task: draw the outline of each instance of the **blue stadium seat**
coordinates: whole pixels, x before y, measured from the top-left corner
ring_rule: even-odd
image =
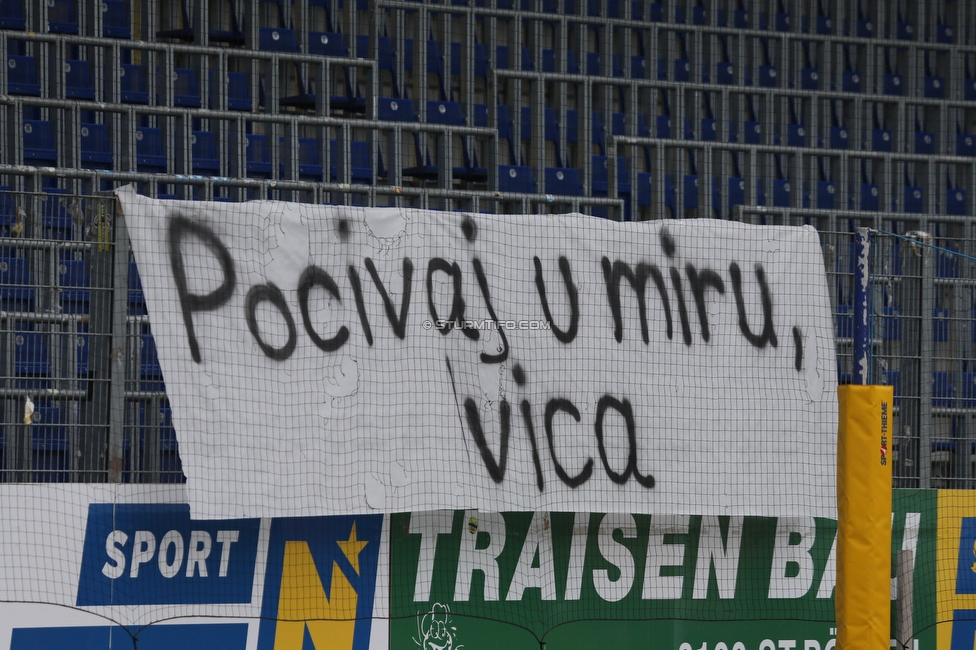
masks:
[[[378,99],[377,118],[382,121],[411,123],[417,121],[417,117],[412,100],[408,98],[390,98],[382,97]],[[432,164],[428,149],[421,150],[419,133],[411,131],[414,143],[414,164],[405,166],[402,171],[404,176],[425,180],[436,179],[438,174],[437,166]],[[448,113],[456,116],[456,112],[445,105],[443,114],[438,109],[438,105],[429,103],[427,110],[431,112],[430,117],[447,119]],[[380,163],[379,175],[383,177],[387,176],[387,172]]]
[[[976,101],[976,74],[973,73],[970,68],[970,55],[963,55],[962,58],[964,62],[963,98],[967,101]]]
[[[209,176],[220,176],[220,163],[218,157],[214,134],[208,131],[192,131],[191,137],[192,173],[196,175]]]
[[[258,134],[248,134],[246,137],[245,162],[246,168],[246,174],[248,178],[268,179],[272,178],[272,171],[271,154],[266,136]]]
[[[733,176],[728,178],[727,184],[729,216],[733,214],[734,208],[739,205],[745,205],[745,179],[742,177],[741,172],[738,168],[738,162],[734,162]]]
[[[665,138],[678,137],[672,135],[672,120],[668,90],[663,88],[659,92],[661,114],[656,117],[656,137],[661,138]],[[684,117],[684,139],[694,139],[690,118]]]
[[[349,50],[342,33],[338,31],[313,31],[308,33],[308,53],[323,56],[344,58],[349,56]],[[344,66],[340,70],[345,91],[342,95],[330,95],[330,105],[333,110],[340,110],[361,112],[365,110],[365,101],[358,88],[354,89],[350,77],[350,70]],[[313,2],[309,7],[328,4],[321,0],[318,4]]]
[[[455,101],[433,100],[428,100],[426,107],[426,119],[428,123],[449,126],[464,126],[464,118],[460,103]],[[466,142],[466,138],[460,137],[464,150],[467,150]],[[405,170],[405,174],[409,175]]]
[[[880,208],[879,193],[879,189],[877,185],[873,183],[860,183],[860,202],[857,208],[854,208],[853,204],[849,205],[849,209],[859,209],[865,211],[878,211]],[[855,197],[850,197],[852,203]]]
[[[904,188],[904,196],[903,213],[920,214],[923,212],[923,188],[914,184],[906,184]]]
[[[778,86],[777,69],[770,55],[769,48],[769,43],[767,39],[761,37],[760,42],[762,57],[757,72],[757,84],[759,87],[774,88]]]
[[[337,57],[347,57],[348,53],[344,38],[342,32],[323,32],[313,31],[308,33],[308,53],[322,56]]]
[[[941,245],[942,249],[937,251],[935,263],[935,276],[939,278],[959,278],[959,258],[958,251],[955,246],[940,241],[937,245]],[[946,310],[946,318],[949,313]]]
[[[865,11],[863,6],[860,0],[856,4],[856,18],[854,35],[861,38],[874,38],[874,25],[870,17]],[[844,34],[848,35],[848,26],[845,24]]]
[[[777,0],[773,17],[773,22],[772,26],[775,31],[786,32],[790,31],[790,16],[782,0]],[[762,31],[770,29],[770,23],[769,18],[765,12],[759,12],[759,27]]]
[[[623,220],[629,222],[632,218],[630,168],[626,157],[618,156],[616,161],[617,187],[618,198],[624,200],[624,209]],[[592,160],[592,196],[609,196],[609,178],[607,165],[608,157],[604,155],[593,155]],[[593,216],[608,217],[608,208],[601,206],[593,206]]]
[[[91,101],[95,101],[95,93],[92,81],[88,62],[84,60],[72,59],[65,60],[65,98]]]
[[[878,211],[880,208],[880,198],[878,185],[873,181],[873,177],[869,174],[866,161],[862,161],[860,192],[860,202],[857,209],[865,211]],[[855,197],[850,197],[851,201]]]
[[[379,97],[377,104],[377,119],[382,121],[401,122],[415,122],[417,119],[412,100],[408,98],[395,98]]]
[[[724,35],[719,35],[718,40],[721,47],[720,54],[720,59],[716,64],[716,83],[723,85],[733,85],[735,82],[735,68],[732,63],[729,55],[727,37]]]
[[[75,0],[48,0],[47,7],[48,31],[52,33],[77,35],[79,31],[77,15],[75,7]]]
[[[252,111],[252,101],[250,95],[250,83],[246,73],[240,72],[228,72],[227,86],[228,110],[248,111]]]
[[[755,110],[753,96],[747,94],[746,111],[746,119],[743,124],[742,138],[742,142],[746,144],[760,144],[762,135],[762,125]]]
[[[806,129],[800,115],[797,112],[795,99],[791,97],[788,100],[790,122],[787,126],[787,146],[797,148],[801,148],[806,146]]]
[[[103,36],[108,38],[127,39],[131,39],[131,30],[129,24],[128,13],[126,7],[127,3],[126,0],[101,0]]]
[[[513,62],[510,56],[510,47],[503,45],[496,46],[495,67],[502,70],[508,70],[513,69]],[[524,71],[533,71],[533,64],[531,54],[528,47],[521,47],[521,69]]]
[[[819,174],[819,179],[816,184],[816,209],[835,209],[836,199],[836,187],[834,183],[830,178],[827,172],[822,158],[818,158]]]
[[[28,165],[58,167],[58,155],[50,121],[44,120],[24,120],[23,129],[24,163]]]
[[[816,34],[823,35],[828,35],[832,34],[832,20],[829,14],[823,4],[823,0],[817,0],[816,5],[816,13],[814,25],[814,30]],[[805,33],[809,33],[809,25],[803,24],[801,30]]]
[[[637,176],[638,187],[637,196],[637,206],[650,206],[654,197],[654,180],[652,174],[648,172],[640,172]],[[664,174],[664,200],[665,208],[668,209],[672,217],[675,217],[676,194],[671,174]]]
[[[14,334],[14,372],[18,379],[18,384],[23,388],[43,388],[47,386],[51,371],[51,367],[45,335],[41,333],[27,330],[16,330]]]
[[[508,164],[513,165],[524,165],[524,157],[516,155],[514,132],[514,125],[511,119],[508,106],[504,104],[498,104],[497,107],[498,134],[499,140],[507,143],[508,155]]]
[[[40,96],[41,92],[36,69],[34,57],[25,55],[8,55],[7,60],[7,73],[8,77],[7,84],[8,93],[14,95]]]
[[[354,140],[349,143],[350,161],[350,177],[352,183],[359,184],[372,185],[374,181],[368,143],[364,141]],[[338,154],[336,150],[337,145],[335,140],[330,140],[330,155],[331,177],[333,181],[338,181]]]
[[[775,176],[771,183],[771,190],[772,200],[771,205],[778,207],[789,207],[791,200],[791,186],[788,178],[785,174],[782,165],[782,160],[780,155],[776,153],[775,160]],[[756,204],[762,206],[767,204],[766,199],[766,185],[763,179],[759,178],[756,182],[756,189],[757,195]]]
[[[878,112],[878,103],[873,104],[873,114],[872,147],[872,151],[891,152],[894,144],[892,132],[888,129],[886,124]]]
[[[296,171],[298,180],[314,182],[324,182],[324,170],[319,152],[318,139],[299,137],[297,141],[298,167]],[[282,160],[279,164],[279,178],[286,178],[286,163]],[[286,144],[284,137],[280,137],[278,146],[283,158]]]
[[[896,17],[895,34],[897,39],[909,41],[914,40],[915,33],[914,24],[911,22],[904,16],[902,14],[900,5],[896,5]]]
[[[14,199],[9,191],[9,187],[5,185],[0,185],[0,237],[14,237],[14,228],[17,228],[17,218],[15,215]],[[0,257],[7,257],[15,255],[15,252],[9,249],[0,248]]]
[[[644,48],[643,39],[639,32],[637,31],[635,40],[638,53],[630,57],[630,77],[636,79],[643,79],[648,78],[647,73],[647,59]]]
[[[937,307],[933,309],[933,342],[947,342],[949,339],[949,309]]]
[[[890,52],[890,48],[883,48],[884,56],[884,63],[885,71],[883,75],[882,92],[887,95],[896,96],[900,96],[904,95],[904,79],[901,73],[897,69],[896,65]]]
[[[135,136],[136,140],[137,171],[145,173],[167,173],[167,160],[160,129],[152,127],[141,127],[137,127]]]
[[[453,167],[452,174],[454,178],[468,182],[474,182],[481,183],[487,181],[487,169],[479,166],[476,152],[472,147],[468,136],[459,136],[462,154],[462,165]],[[465,126],[465,120],[460,103],[453,101],[427,100],[427,122],[449,126]],[[485,105],[484,110],[485,127],[487,125],[487,108]],[[404,175],[411,175],[405,170]]]
[[[946,371],[936,371],[932,373],[932,406],[939,407],[952,408],[954,403],[953,397],[954,391],[950,374]]]
[[[854,66],[851,56],[850,45],[845,43],[842,48],[844,64],[844,68],[842,72],[842,91],[852,93],[860,93],[862,89],[862,77],[860,73]]]
[[[699,207],[699,178],[693,156],[693,152],[689,151],[690,173],[680,175],[682,189],[680,193],[683,199],[682,204],[683,208],[695,210]],[[670,184],[674,187],[674,196],[677,197],[679,193],[678,187],[674,185],[673,174],[665,174],[666,186]],[[680,211],[677,216],[681,216]]]
[[[960,407],[964,408],[973,408],[976,404],[976,372],[970,371],[963,371],[961,375],[960,393],[961,401]]]
[[[924,54],[924,59],[925,75],[923,79],[923,95],[928,98],[941,99],[945,99],[945,78],[936,72],[936,67],[932,65],[931,58],[937,58],[937,54],[925,49]]]
[[[262,51],[295,54],[300,52],[296,38],[295,29],[281,27],[263,27],[259,29],[258,49]],[[288,88],[287,82],[280,88],[284,96],[279,98],[281,106],[291,106],[308,109],[314,108],[315,98],[306,87],[300,66],[296,63],[285,66],[293,70],[297,86],[295,94],[287,96]],[[275,110],[279,107],[267,107],[264,97],[264,81],[262,78],[260,88],[260,103],[268,108]],[[291,73],[283,77],[286,81]],[[283,13],[280,21],[283,23]]]
[[[80,155],[81,165],[83,169],[109,170],[113,169],[113,157],[111,144],[109,143],[107,129],[104,124],[81,124],[80,131]]]
[[[554,154],[555,167],[559,167],[568,166],[568,162],[564,157],[563,153],[560,146],[560,127],[556,115],[555,110],[551,108],[545,108],[544,113],[544,134],[545,140],[553,146]],[[531,139],[523,136],[523,139],[527,140]]]
[[[802,41],[802,47],[804,64],[800,71],[800,83],[799,85],[802,90],[816,91],[820,89],[820,74],[815,62],[810,53],[810,49],[811,45],[809,41]]]
[[[0,257],[0,311],[28,312],[33,310],[34,290],[30,284],[30,280],[27,262],[26,258],[12,257]]]
[[[530,167],[517,165],[498,165],[498,188],[500,192],[534,194],[536,190]]]
[[[542,71],[547,73],[562,72],[562,70],[557,70],[556,57],[556,50],[549,48],[544,48],[541,53],[542,57]],[[562,53],[566,60],[566,73],[571,74],[579,74],[578,57],[578,53],[573,50],[567,50]]]
[[[481,78],[487,81],[489,63],[483,43],[476,41],[473,45],[473,70],[475,78]],[[455,43],[452,43],[452,75],[458,76],[462,73],[460,69],[461,63],[460,51],[461,49],[461,43]]]
[[[961,125],[957,119],[956,126],[956,155],[973,157],[976,156],[976,136],[969,133],[964,133]]]
[[[935,153],[935,137],[933,132],[926,129],[920,117],[918,109],[916,110],[915,117],[915,132],[914,136],[915,148],[915,153],[926,155],[930,155]]]
[[[607,167],[608,157],[604,155],[596,155],[592,157],[592,190],[594,196],[606,196],[609,190],[608,171]],[[629,179],[629,167],[628,158],[621,156],[617,156],[617,186],[618,196],[629,195],[631,189],[631,185]]]
[[[252,110],[252,101],[250,95],[250,86],[247,73],[241,72],[228,72],[226,81],[227,105],[228,110],[248,112]],[[217,93],[216,78],[212,69],[208,74],[209,80],[209,98],[210,108],[215,108],[214,99]]]
[[[148,104],[149,100],[149,95],[143,70],[141,66],[137,64],[129,64],[123,63],[120,67],[120,98],[122,103],[143,104]]]
[[[397,61],[401,58],[404,73],[413,72],[414,48],[414,43],[412,39],[405,39],[402,50],[396,55],[393,50],[394,45],[392,40],[387,34],[377,39],[377,65],[379,70],[387,72],[390,78],[390,83],[396,96],[402,95],[401,81],[397,76]],[[369,51],[360,49],[358,56],[369,57]]]
[[[635,8],[631,18],[634,20],[646,20],[649,22],[662,22],[664,19],[664,5],[660,2],[651,2],[649,9],[648,16],[645,18],[640,12],[640,8],[643,3],[636,2],[631,5]]]
[[[43,192],[40,196],[40,213],[43,238],[61,240],[73,240],[73,224],[67,208],[73,200],[67,196],[67,189],[56,187],[45,187]]]
[[[60,304],[64,313],[79,314],[85,314],[89,312],[90,293],[90,281],[84,260],[76,259],[62,259],[59,264],[58,283],[60,290]]]
[[[545,193],[554,195],[565,196],[582,196],[582,187],[577,168],[561,168],[547,167],[545,170]]]
[[[177,68],[173,70],[175,74],[173,90],[173,105],[178,107],[195,108],[201,108],[201,99],[196,76],[196,71],[188,68]]]
[[[26,28],[26,22],[22,0],[0,0],[0,29],[24,31]]]
[[[849,148],[849,131],[842,121],[838,113],[836,101],[830,101],[831,111],[831,125],[829,129],[829,133],[828,144],[831,149],[845,150]]]
[[[882,339],[886,341],[896,341],[901,340],[902,311],[900,307],[893,305],[889,305],[882,308],[881,328],[882,332]]]
[[[952,178],[947,173],[946,204],[945,213],[949,215],[964,215],[968,214],[966,203],[966,191],[958,187],[952,182]]]

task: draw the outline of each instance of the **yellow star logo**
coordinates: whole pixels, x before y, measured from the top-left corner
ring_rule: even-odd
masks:
[[[353,523],[349,539],[345,541],[338,541],[336,542],[340,547],[342,551],[347,558],[358,575],[359,571],[358,555],[368,543],[368,541],[359,541],[357,538],[355,521]]]

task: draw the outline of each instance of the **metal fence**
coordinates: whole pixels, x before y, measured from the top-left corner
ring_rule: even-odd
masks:
[[[0,481],[123,482],[170,482],[183,480],[175,431],[138,276],[114,198],[107,196],[0,192],[0,212],[9,215],[0,228]],[[894,386],[894,474],[897,487],[976,487],[976,223],[966,219],[889,213],[841,212],[739,207],[734,216],[749,223],[811,225],[820,231],[836,330],[839,382],[852,381],[854,229],[867,226],[871,233],[871,383]]]
[[[741,208],[740,217],[750,223],[810,225],[820,230],[835,326],[839,382],[853,381],[855,229],[862,227],[870,231],[869,311],[871,316],[869,383],[894,386],[894,409],[893,474],[896,487],[976,488],[976,329],[974,291],[976,284],[976,225],[971,219],[921,215],[909,220],[904,213],[842,212],[757,208]]]
[[[170,482],[183,480],[170,412],[139,283],[112,197],[3,193],[0,197],[12,218],[0,225],[0,413],[3,421],[0,437],[0,481],[106,482]]]

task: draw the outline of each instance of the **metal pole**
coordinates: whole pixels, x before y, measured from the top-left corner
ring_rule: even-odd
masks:
[[[853,384],[869,385],[871,381],[870,361],[871,353],[871,326],[869,293],[870,295],[870,241],[868,228],[859,227],[856,232],[856,256],[854,274],[853,365]]]

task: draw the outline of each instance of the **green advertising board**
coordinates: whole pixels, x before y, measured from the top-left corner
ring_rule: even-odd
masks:
[[[441,511],[394,515],[391,519],[391,648],[457,649],[502,648],[513,650],[548,648],[639,647],[678,650],[832,650],[835,636],[834,611],[836,520],[801,517],[737,517],[564,513],[482,513],[474,511]],[[893,550],[910,549],[916,558],[935,553],[935,492],[896,490],[893,523]],[[934,624],[934,611],[926,605],[926,589],[934,594],[934,562],[918,562],[914,576],[917,631]],[[920,648],[935,648],[933,632],[917,634]]]

